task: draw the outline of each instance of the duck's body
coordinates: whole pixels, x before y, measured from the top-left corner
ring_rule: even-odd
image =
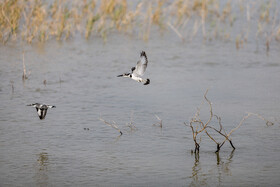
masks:
[[[37,103],[33,103],[35,104],[30,104],[26,106],[31,106],[36,108],[37,112],[38,115],[41,120],[43,120],[45,117],[47,113],[47,110],[50,108],[56,108],[56,106],[49,105]]]
[[[147,57],[145,52],[143,50],[140,55],[140,60],[137,62],[136,67],[132,67],[131,69],[131,73],[125,73],[117,76],[120,77],[127,77],[132,79],[138,82],[141,82],[145,84],[143,85],[147,85],[151,82],[150,81],[149,79],[143,79],[142,77],[147,67],[148,63]]]

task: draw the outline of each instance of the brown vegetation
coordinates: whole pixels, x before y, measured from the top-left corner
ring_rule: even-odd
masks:
[[[56,0],[51,3],[45,0],[2,0],[0,3],[0,40],[4,43],[15,40],[21,39],[30,43],[34,41],[43,42],[53,38],[57,40],[64,40],[75,36],[79,33],[87,39],[90,39],[92,35],[101,37],[106,40],[108,34],[116,31],[122,33],[131,34],[135,33],[145,40],[149,39],[152,27],[155,26],[162,30],[169,28],[184,41],[191,40],[198,34],[203,36],[204,40],[220,39],[223,40],[235,40],[236,48],[240,48],[247,41],[250,33],[255,39],[255,36],[263,38],[268,51],[270,44],[273,40],[279,41],[280,35],[279,12],[277,8],[277,2],[273,1],[248,2],[244,1],[230,1],[222,2],[218,0],[177,0],[173,1],[161,0],[144,1],[136,2],[124,0],[104,0],[100,1],[96,0],[76,0],[72,1],[62,0]]]

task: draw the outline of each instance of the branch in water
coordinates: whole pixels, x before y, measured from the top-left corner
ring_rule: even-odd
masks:
[[[103,122],[107,125],[115,129],[122,135],[123,133],[122,132],[118,127],[114,121],[112,122],[114,123],[111,123],[105,120],[100,117],[99,120]]]
[[[192,131],[193,136],[193,140],[195,144],[195,149],[194,153],[199,152],[200,142],[197,141],[197,137],[200,133],[205,132],[208,137],[214,142],[216,143],[217,147],[216,153],[218,153],[226,141],[228,141],[234,150],[235,148],[232,141],[230,137],[230,135],[240,127],[246,119],[247,119],[251,116],[255,116],[260,119],[264,121],[265,121],[267,126],[272,126],[274,123],[266,119],[262,116],[259,114],[251,113],[247,113],[242,119],[238,125],[227,134],[223,126],[221,121],[221,117],[218,116],[213,114],[212,104],[208,98],[206,96],[208,92],[208,88],[204,94],[204,98],[209,106],[209,119],[204,123],[200,118],[200,106],[194,116],[189,123],[190,124],[184,123],[185,125],[190,127]],[[222,142],[218,142],[207,130],[207,129],[211,129],[213,130],[225,138]],[[219,128],[216,128],[210,125],[213,119],[215,116],[218,121]]]
[[[152,125],[155,125],[153,126],[159,125],[160,128],[162,128],[162,119],[158,118],[160,117],[155,114],[155,117],[160,121],[158,122]]]

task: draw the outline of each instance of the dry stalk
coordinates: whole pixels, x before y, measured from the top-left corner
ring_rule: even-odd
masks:
[[[4,7],[7,5],[5,4],[9,2],[7,1],[5,2],[3,2],[2,9],[2,14],[4,18],[5,18],[7,22],[10,26],[11,28],[12,26],[12,25],[9,19],[6,15],[4,9]]]
[[[162,119],[158,118],[160,117],[155,114],[155,117],[160,121],[152,125],[156,126],[159,125],[160,128],[162,128]]]
[[[27,78],[28,79],[26,72],[25,62],[24,53],[23,51],[22,55],[23,54],[22,60],[23,66],[23,72],[22,79],[24,82]]]
[[[163,29],[167,27],[174,31],[181,40],[194,38],[201,30],[201,35],[205,40],[209,35],[209,40],[218,36],[230,40],[232,28],[236,18],[234,10],[235,1],[229,1],[222,7],[218,0],[176,0],[169,2],[164,0],[150,1],[140,0],[136,6],[130,6],[130,2],[126,0],[105,0],[99,1],[93,0],[75,1],[58,0],[50,2],[43,0],[34,0],[30,1],[22,0],[2,0],[0,3],[0,41],[5,43],[11,40],[17,41],[19,35],[23,40],[30,43],[35,40],[42,42],[55,38],[58,40],[66,39],[79,33],[84,35],[86,39],[90,39],[92,34],[96,34],[106,40],[108,34],[114,33],[114,31],[127,33],[127,29],[132,33],[138,33],[141,38],[148,41],[153,26]],[[280,40],[279,17],[278,8],[272,0],[267,3],[260,2],[260,3],[240,1],[239,5],[241,10],[245,9],[245,17],[240,16],[241,23],[245,21],[245,25],[254,25],[256,35],[256,39],[263,38],[268,52],[270,50],[272,39]],[[235,38],[235,44],[237,49],[242,47],[242,43],[248,39],[248,28],[246,37]],[[193,24],[191,28],[186,26],[189,21]],[[214,32],[208,31],[214,28]],[[226,32],[227,27],[231,30]],[[261,33],[267,33],[265,36]],[[253,17],[258,19],[252,19]]]
[[[149,1],[147,10],[145,19],[143,23],[143,29],[144,27],[143,34],[143,39],[147,41],[149,39],[151,27],[152,21],[152,2]]]
[[[120,135],[124,134],[122,132],[118,127],[114,121],[111,123],[105,120],[100,117],[99,120],[103,122],[107,125],[117,130],[120,134]]]
[[[206,16],[207,12],[206,4],[205,0],[202,1],[201,14],[201,19],[202,31],[204,39],[206,38],[205,23]]]
[[[125,124],[127,125],[125,126],[129,127],[131,132],[137,130],[137,128],[134,124],[133,119],[133,114],[134,114],[132,110],[130,117],[130,122]]]
[[[12,94],[14,94],[14,81],[10,80],[12,81],[10,81],[12,90]]]
[[[182,35],[178,30],[179,29],[177,29],[169,22],[167,22],[167,24],[177,35],[183,42],[185,39]]]

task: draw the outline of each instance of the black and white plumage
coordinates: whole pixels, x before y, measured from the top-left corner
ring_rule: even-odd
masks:
[[[136,67],[132,67],[131,69],[131,73],[126,73],[116,76],[119,77],[127,77],[132,79],[138,82],[141,82],[145,84],[143,85],[147,85],[151,82],[150,81],[149,79],[144,79],[140,77],[143,76],[148,64],[148,60],[145,51],[142,51],[140,54],[140,60],[137,62]]]
[[[37,112],[38,115],[41,120],[43,120],[45,117],[47,113],[47,110],[50,108],[56,108],[56,106],[49,105],[37,103],[33,103],[35,104],[30,104],[26,106],[31,106],[36,108]]]

